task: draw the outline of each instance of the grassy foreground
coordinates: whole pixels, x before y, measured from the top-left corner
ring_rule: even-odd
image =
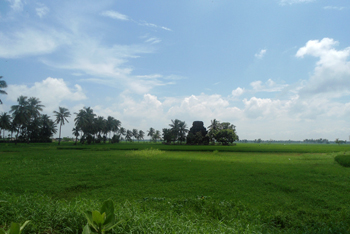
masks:
[[[171,146],[144,144],[132,144],[80,146],[64,145],[58,148],[53,144],[44,145],[36,144],[14,146],[3,144],[0,149],[0,226],[6,226],[11,221],[22,222],[28,219],[33,220],[26,228],[24,233],[81,233],[82,228],[86,223],[81,211],[95,209],[101,205],[103,200],[110,198],[116,203],[118,217],[127,221],[116,229],[115,233],[350,233],[350,173],[349,168],[343,167],[334,161],[334,157],[340,154],[336,151],[350,151],[350,146],[288,145],[266,145],[244,144],[231,147],[208,146],[211,150],[202,146]],[[208,152],[194,151],[185,151],[186,148],[190,150],[204,148]],[[174,151],[177,147],[182,151]],[[126,150],[132,148],[140,150]],[[229,150],[237,152],[223,152]]]

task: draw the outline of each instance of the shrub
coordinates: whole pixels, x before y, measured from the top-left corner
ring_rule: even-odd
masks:
[[[342,166],[346,167],[350,167],[350,155],[346,155],[342,154],[344,155],[338,155],[333,159]]]

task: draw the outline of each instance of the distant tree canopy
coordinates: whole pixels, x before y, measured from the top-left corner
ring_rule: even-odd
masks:
[[[345,144],[346,143],[346,139],[345,141],[343,140],[339,140],[339,139],[338,137],[335,141],[336,144],[340,145],[341,144]]]
[[[213,144],[216,142],[218,142],[224,145],[227,145],[234,142],[239,140],[239,138],[236,133],[236,126],[228,122],[223,122],[221,123],[215,119],[211,121],[211,125],[208,127],[209,131],[208,135],[211,143]]]
[[[10,114],[12,112],[12,118],[6,117],[8,120],[12,119],[11,123],[7,122],[6,129],[12,132],[16,132],[16,141],[28,142],[51,142],[51,138],[57,131],[56,127],[56,123],[46,114],[42,115],[41,112],[44,106],[38,98],[32,97],[28,98],[25,96],[20,96],[17,100],[18,104],[11,106]]]
[[[181,143],[185,141],[186,141],[186,134],[188,131],[187,126],[185,122],[178,119],[174,119],[176,120],[172,120],[171,119],[172,123],[168,125],[172,128],[169,129],[165,128],[163,128],[163,136],[164,142],[169,143],[172,141],[174,143],[176,142]]]
[[[89,107],[85,107],[82,109],[78,111],[80,112],[74,113],[76,116],[74,120],[75,122],[75,128],[73,128],[73,133],[76,137],[76,141],[79,135],[81,136],[80,141],[82,143],[89,143],[87,144],[106,142],[107,140],[107,135],[109,134],[110,143],[116,143],[120,140],[122,135],[125,135],[125,129],[121,127],[121,122],[113,117],[108,115],[107,119],[101,116],[96,116],[93,110]],[[111,133],[114,133],[113,137],[111,139]]]
[[[164,143],[170,144],[171,142],[175,143],[176,142],[181,144],[185,139],[187,144],[206,144],[213,143],[211,144],[219,143],[223,145],[227,145],[231,144],[235,141],[239,140],[238,135],[237,137],[235,126],[228,122],[223,122],[221,123],[215,119],[211,121],[211,125],[208,127],[209,131],[206,130],[202,121],[194,121],[192,126],[189,131],[185,122],[177,119],[174,119],[170,125],[168,125],[172,128],[163,128],[163,137]],[[188,133],[186,137],[187,131]]]

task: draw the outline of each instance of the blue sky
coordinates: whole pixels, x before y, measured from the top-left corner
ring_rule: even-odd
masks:
[[[67,107],[73,115],[69,123],[63,127],[63,136],[70,136],[75,112],[85,106],[90,106],[96,114],[106,117],[110,115],[120,120],[125,128],[146,131],[151,127],[161,130],[175,118],[185,121],[190,128],[194,120],[202,120],[207,127],[211,120],[227,121],[236,125],[240,139],[282,139],[302,140],[307,138],[348,139],[350,134],[350,61],[350,34],[345,26],[350,20],[350,2],[346,0],[267,0],[261,1],[189,0],[163,1],[157,0],[57,1],[3,0],[0,3],[0,73],[8,83],[7,95],[0,96],[4,103],[0,108],[0,112],[8,111],[20,95],[38,97],[45,106],[44,112],[50,115],[61,106]]]

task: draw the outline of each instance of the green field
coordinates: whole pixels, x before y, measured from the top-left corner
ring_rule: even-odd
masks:
[[[131,143],[76,146],[67,143],[58,148],[56,144],[0,144],[0,226],[7,226],[10,221],[23,222],[28,219],[32,220],[25,230],[29,233],[81,233],[82,228],[86,223],[82,211],[92,209],[97,209],[105,199],[112,199],[118,208],[117,213],[125,222],[114,231],[118,233],[290,233],[350,233],[350,168],[339,165],[334,159],[338,155],[348,155],[349,145],[317,145],[237,144],[237,146],[196,146]]]

